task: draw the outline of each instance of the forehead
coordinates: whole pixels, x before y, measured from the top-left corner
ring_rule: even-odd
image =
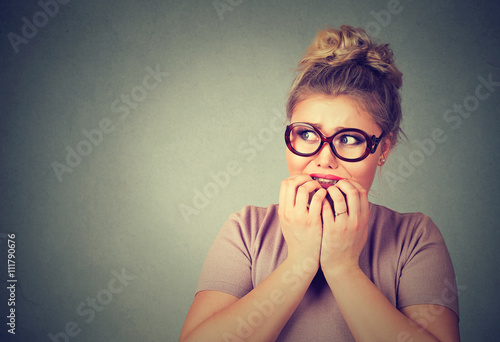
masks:
[[[361,129],[370,134],[378,134],[382,132],[369,113],[364,110],[357,102],[349,97],[344,95],[333,97],[329,97],[322,95],[315,95],[305,99],[297,104],[291,116],[291,123],[298,122],[305,122],[313,124],[321,130],[326,135],[330,135],[343,128],[356,128]]]

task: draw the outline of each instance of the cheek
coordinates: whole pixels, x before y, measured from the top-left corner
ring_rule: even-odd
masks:
[[[355,180],[367,190],[370,190],[371,186],[373,182],[377,167],[377,160],[369,157],[359,164],[353,163],[358,165],[353,165],[349,168],[349,172],[352,178]]]

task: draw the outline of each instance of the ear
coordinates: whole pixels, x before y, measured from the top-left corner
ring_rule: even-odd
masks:
[[[380,145],[381,151],[380,157],[377,165],[381,166],[385,163],[391,150],[391,143],[393,135],[393,133],[391,133],[382,139],[381,146]]]

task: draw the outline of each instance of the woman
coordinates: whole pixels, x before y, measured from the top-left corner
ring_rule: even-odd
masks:
[[[441,234],[430,218],[420,213],[402,214],[368,202],[368,195],[377,167],[384,164],[400,135],[401,108],[399,92],[403,76],[395,66],[389,45],[374,44],[362,29],[342,25],[341,30],[331,29],[320,31],[299,64],[299,73],[292,86],[287,106],[288,125],[285,133],[287,163],[290,175],[281,185],[278,205],[261,208],[249,206],[230,216],[211,247],[201,274],[196,295],[185,322],[180,340],[188,341],[458,341],[458,298],[453,267]]]

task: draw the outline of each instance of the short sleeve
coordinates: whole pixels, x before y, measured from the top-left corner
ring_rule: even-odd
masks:
[[[432,220],[427,216],[421,214],[416,215],[412,223],[413,229],[409,229],[409,234],[403,251],[404,255],[400,279],[398,289],[398,309],[411,305],[424,304],[434,304],[444,306],[455,312],[459,317],[458,297],[457,286],[452,262],[444,240],[439,230]]]
[[[222,227],[211,246],[203,265],[196,291],[213,290],[228,293],[240,298],[252,290],[251,232],[246,227],[244,217],[238,213],[234,213],[228,219]]]

